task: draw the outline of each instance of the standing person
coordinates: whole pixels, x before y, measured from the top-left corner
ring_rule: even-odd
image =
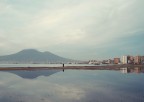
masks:
[[[63,67],[64,67],[64,63],[63,62]],[[64,70],[63,68],[63,73],[64,71]]]

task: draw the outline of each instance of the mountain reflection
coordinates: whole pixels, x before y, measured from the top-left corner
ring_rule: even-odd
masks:
[[[9,71],[4,71],[7,72],[12,73],[17,75],[25,79],[34,79],[40,76],[49,76],[58,72],[60,72],[60,70],[13,70]]]

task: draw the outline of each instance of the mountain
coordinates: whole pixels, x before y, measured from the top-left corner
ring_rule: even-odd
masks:
[[[0,57],[0,63],[58,63],[67,62],[71,62],[72,60],[61,57],[52,53],[47,51],[48,52],[40,52],[34,49],[26,49],[24,50],[23,50],[17,53],[9,55],[1,56]]]

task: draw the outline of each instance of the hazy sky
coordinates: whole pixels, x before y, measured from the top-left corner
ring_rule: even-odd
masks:
[[[78,59],[85,59],[83,60],[92,59],[100,59],[112,57],[118,57],[129,54],[132,55],[144,55],[144,0],[0,0],[0,55],[5,55],[14,53],[24,49],[32,48],[41,51],[49,51],[56,54],[67,58]]]

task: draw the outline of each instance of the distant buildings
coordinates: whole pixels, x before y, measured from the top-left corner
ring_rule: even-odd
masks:
[[[134,62],[134,57],[129,55],[127,56],[122,56],[122,62],[121,60],[122,64],[133,64]]]
[[[144,56],[122,56],[122,64],[144,64]]]
[[[114,58],[114,64],[119,64],[120,62],[120,58]]]
[[[126,56],[122,56],[121,59],[117,57],[118,58],[110,59],[106,59],[101,61],[95,60],[89,60],[89,62],[87,63],[92,64],[98,65],[101,64],[144,64],[144,56],[134,56],[128,55]]]

